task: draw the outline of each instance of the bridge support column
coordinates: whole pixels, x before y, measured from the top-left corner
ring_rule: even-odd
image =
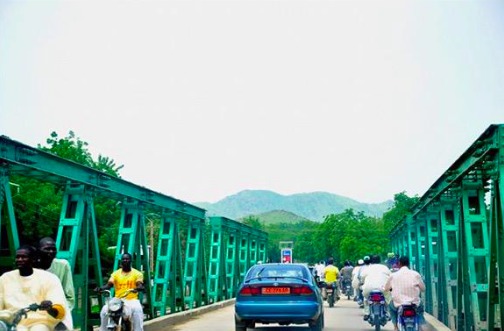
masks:
[[[266,262],[266,247],[267,243],[263,238],[259,240],[259,246],[258,255],[259,255],[258,259],[264,263]]]
[[[489,279],[489,297],[487,310],[488,312],[488,321],[489,325],[494,325],[495,329],[502,329],[504,321],[504,231],[504,219],[503,215],[504,205],[504,197],[502,193],[504,190],[504,174],[501,174],[500,180],[492,180],[492,193],[490,219],[490,256]]]
[[[439,271],[439,256],[438,252],[439,244],[439,234],[438,230],[439,218],[439,212],[437,212],[437,207],[431,206],[428,214],[426,216],[426,262],[427,262],[425,267],[427,288],[426,293],[426,311],[432,314],[439,319],[439,300],[438,295],[440,286]]]
[[[208,295],[209,303],[212,303],[224,300],[227,292],[226,281],[225,261],[226,247],[226,241],[229,236],[225,223],[225,220],[219,217],[210,217],[211,230],[210,245],[210,252],[208,274]]]
[[[19,245],[19,240],[13,202],[11,193],[8,172],[8,167],[0,164],[0,247],[2,252],[8,252],[9,255],[0,256],[0,268],[10,268],[12,265],[12,256],[15,256],[15,252]],[[4,202],[5,200],[8,218],[8,222],[4,222],[3,219],[4,210],[3,209]],[[2,238],[7,238],[7,243],[3,242]],[[6,232],[6,236],[2,235]]]
[[[425,247],[426,243],[425,239],[425,223],[424,214],[416,218],[414,229],[414,235],[415,247],[414,251],[415,259],[415,268],[420,274],[425,275]]]
[[[182,264],[178,225],[176,219],[170,215],[162,214],[161,225],[158,242],[154,281],[153,292],[153,300],[154,316],[164,316],[167,312],[167,305],[170,313],[178,312],[184,309],[183,289],[182,278]]]
[[[99,309],[91,312],[90,301],[92,296],[95,305],[99,302],[96,296],[91,294],[90,290],[97,286],[102,285],[102,278],[98,240],[92,195],[83,185],[68,183],[65,190],[56,241],[56,245],[58,252],[56,257],[68,260],[71,266],[76,296],[76,305],[73,310],[74,322],[75,326],[80,326],[81,330],[87,330],[91,329],[93,325],[99,324]]]
[[[440,254],[440,276],[441,280],[440,293],[439,315],[438,319],[455,331],[456,325],[457,309],[456,305],[457,291],[458,242],[459,216],[459,210],[456,197],[446,197],[441,200],[439,228],[440,234],[439,252]]]
[[[459,320],[457,330],[463,330],[488,331],[487,319],[488,281],[489,253],[488,229],[486,212],[484,183],[481,179],[467,180],[462,184],[462,220],[460,223],[460,231],[461,243],[459,253],[459,277],[458,298],[459,300],[457,305]]]
[[[239,259],[239,277],[240,281],[242,281],[249,267],[249,236],[250,234],[243,226],[240,234]]]
[[[226,298],[229,299],[233,298],[240,281],[239,276],[238,250],[237,245],[238,247],[239,237],[236,228],[231,230],[231,231],[227,239],[226,250],[226,287],[227,289]]]
[[[203,231],[205,227],[205,220],[201,219],[191,218],[189,221],[186,248],[186,253],[184,274],[185,298],[185,303],[188,308],[199,307],[206,304],[208,300],[206,289],[206,274],[204,248]]]

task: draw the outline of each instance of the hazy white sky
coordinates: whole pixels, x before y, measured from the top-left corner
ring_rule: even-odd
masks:
[[[381,202],[402,191],[422,195],[490,124],[504,123],[504,1],[237,1],[113,1],[107,0],[41,1],[0,1],[0,133],[33,146],[44,141],[53,130],[64,136],[71,130],[88,143],[95,158],[100,153],[125,166],[121,173],[124,179],[188,202],[203,201],[213,202],[245,189],[267,189],[283,194],[322,191],[343,195],[364,202]]]

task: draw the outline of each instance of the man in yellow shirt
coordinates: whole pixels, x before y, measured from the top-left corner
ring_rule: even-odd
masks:
[[[128,293],[125,298],[125,308],[131,311],[131,315],[132,331],[143,331],[143,318],[144,318],[142,306],[138,298],[138,291],[144,291],[143,274],[139,271],[131,267],[132,257],[129,253],[124,253],[121,258],[121,268],[112,273],[107,284],[98,289],[101,290],[107,290],[114,286],[115,293],[115,297],[121,298],[127,290],[133,289],[136,291]],[[100,316],[101,318],[101,322],[100,331],[106,331],[107,319],[107,306],[105,305],[102,309]]]
[[[333,258],[329,258],[326,266],[323,271],[323,278],[324,278],[327,285],[328,286],[332,285],[334,282],[336,300],[339,300],[339,290],[337,286],[337,281],[339,273],[339,269],[335,266],[334,267],[334,262]],[[326,296],[325,294],[324,297]]]

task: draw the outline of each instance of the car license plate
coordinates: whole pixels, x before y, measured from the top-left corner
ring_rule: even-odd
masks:
[[[262,290],[262,294],[270,295],[273,294],[290,294],[290,288],[288,287],[263,287]]]

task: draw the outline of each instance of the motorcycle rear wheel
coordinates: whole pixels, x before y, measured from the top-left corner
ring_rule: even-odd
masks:
[[[329,305],[329,307],[334,307],[334,296],[332,295],[330,295],[327,300]]]

